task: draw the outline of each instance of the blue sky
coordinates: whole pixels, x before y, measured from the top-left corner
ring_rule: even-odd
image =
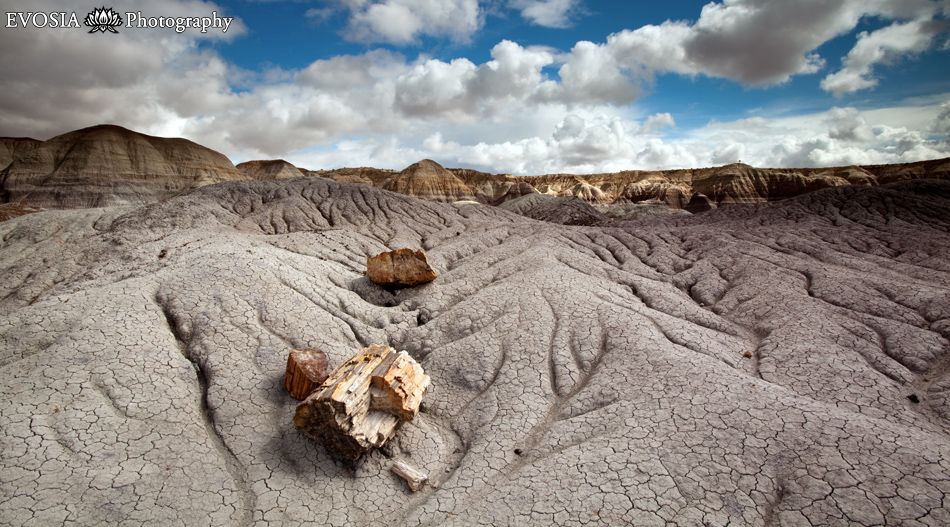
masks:
[[[608,2],[589,0],[292,0],[216,2],[193,0],[119,0],[106,5],[121,14],[141,11],[145,17],[202,17],[213,13],[236,18],[228,31],[120,28],[118,33],[88,33],[87,28],[0,27],[0,135],[44,138],[105,121],[155,135],[185,137],[224,153],[234,161],[282,158],[309,169],[362,166],[400,169],[425,157],[449,166],[522,174],[700,167],[740,161],[759,166],[790,167],[891,163],[950,156],[950,0],[724,0],[717,2]],[[2,0],[6,12],[75,12],[81,21],[94,6],[83,1]]]

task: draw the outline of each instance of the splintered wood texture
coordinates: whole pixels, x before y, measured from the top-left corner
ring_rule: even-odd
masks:
[[[367,259],[367,274],[371,281],[384,286],[395,287],[412,287],[435,280],[438,276],[429,264],[425,252],[421,250],[415,251],[407,249],[385,252]]]
[[[400,461],[396,461],[392,467],[392,471],[399,476],[406,480],[411,490],[415,492],[421,488],[428,480],[427,474],[404,462]]]
[[[344,459],[355,460],[364,452],[382,445],[394,434],[400,422],[413,420],[430,382],[429,376],[425,375],[420,365],[404,351],[396,352],[392,347],[374,345],[363,349],[355,356],[334,370],[320,387],[297,407],[294,422],[297,429],[314,439]]]
[[[284,381],[285,388],[292,397],[301,400],[305,399],[327,379],[327,362],[326,355],[321,350],[314,348],[306,348],[304,349],[293,349],[289,352]]]

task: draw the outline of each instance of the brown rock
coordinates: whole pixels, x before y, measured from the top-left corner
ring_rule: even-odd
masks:
[[[327,362],[326,355],[321,350],[314,348],[306,348],[304,349],[293,349],[289,352],[284,381],[285,388],[295,399],[304,400],[320,386],[327,378]]]
[[[367,259],[367,274],[373,282],[384,286],[395,287],[412,287],[435,280],[438,276],[428,263],[425,252],[421,250],[415,251],[408,249],[401,249],[395,251],[385,252]]]
[[[392,347],[375,345],[363,349],[355,356],[334,370],[318,390],[297,406],[294,422],[296,428],[342,458],[354,461],[368,450],[382,446],[395,432],[400,423],[414,418],[430,382],[429,376],[425,375],[420,365],[404,351],[396,352]]]

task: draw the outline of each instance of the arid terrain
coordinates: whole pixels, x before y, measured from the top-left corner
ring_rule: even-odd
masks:
[[[446,169],[428,159],[399,172],[366,168],[311,172],[277,160],[232,166],[225,156],[183,140],[153,138],[115,127],[95,127],[42,142],[2,140],[10,159],[0,179],[8,209],[49,209],[0,221],[0,523],[15,525],[563,525],[950,525],[950,187],[947,159],[904,165],[818,169],[758,169],[741,165],[650,174],[514,176]],[[296,431],[292,420],[297,402],[286,394],[282,380],[290,348],[319,347],[333,368],[373,343],[408,351],[432,379],[420,411],[387,445],[349,464]],[[422,286],[392,291],[366,278],[366,257],[400,248],[423,249],[439,278]],[[390,469],[399,460],[427,472],[430,482],[415,494]]]

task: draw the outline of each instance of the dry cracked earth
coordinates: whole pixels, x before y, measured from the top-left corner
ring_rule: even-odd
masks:
[[[0,223],[0,386],[0,523],[15,525],[480,525],[947,525],[950,521],[950,231],[950,182],[918,181],[868,188],[839,187],[767,204],[734,206],[691,217],[669,217],[595,227],[568,227],[528,219],[493,207],[430,203],[364,186],[313,179],[221,183],[148,207],[41,212]],[[326,350],[332,368],[371,343],[409,350],[433,379],[421,413],[387,445],[349,466],[294,430],[295,403],[281,387],[287,353],[294,346]],[[366,256],[404,247],[425,249],[440,278],[430,284],[393,293],[364,277]],[[415,494],[389,468],[400,459],[429,473],[430,485]]]

